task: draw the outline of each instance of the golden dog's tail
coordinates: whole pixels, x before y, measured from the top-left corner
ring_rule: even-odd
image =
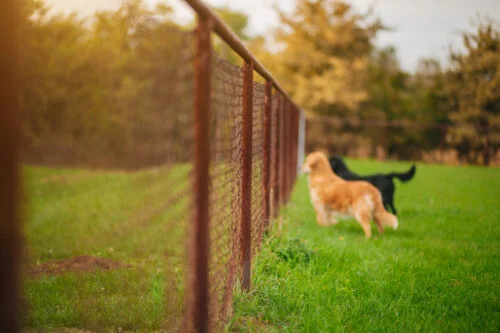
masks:
[[[381,198],[380,200],[376,200],[376,201],[375,205],[374,218],[378,224],[385,226],[392,227],[395,231],[398,227],[398,220],[396,216],[386,211],[384,207],[383,206]]]
[[[385,226],[389,226],[393,228],[395,231],[398,227],[398,221],[396,216],[386,211],[378,211],[380,212],[375,212],[374,217],[376,221]]]

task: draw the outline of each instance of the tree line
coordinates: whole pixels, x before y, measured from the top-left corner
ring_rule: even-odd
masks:
[[[295,9],[291,14],[278,11],[280,26],[267,36],[250,36],[247,32],[248,18],[245,14],[225,8],[215,8],[220,16],[240,37],[308,114],[343,119],[335,128],[325,122],[316,123],[317,130],[309,131],[308,141],[319,142],[333,127],[340,133],[330,142],[347,146],[355,140],[364,142],[374,150],[381,142],[388,153],[400,158],[419,158],[423,152],[445,146],[456,151],[467,162],[488,164],[500,151],[500,29],[497,21],[481,17],[472,30],[462,34],[463,51],[450,51],[448,64],[442,64],[434,59],[422,59],[413,74],[401,67],[394,47],[376,47],[375,38],[388,27],[370,11],[362,14],[344,0],[297,0]],[[82,19],[75,15],[52,15],[42,0],[27,0],[24,9],[21,41],[23,54],[21,79],[23,84],[21,100],[24,119],[23,137],[27,161],[67,160],[71,155],[75,161],[99,157],[101,163],[133,164],[138,160],[144,160],[151,164],[161,163],[167,155],[182,155],[187,141],[193,100],[192,73],[186,63],[193,60],[192,23],[182,26],[175,22],[168,1],[151,9],[141,0],[126,0],[116,11],[100,12],[89,18]],[[439,124],[417,130],[409,126],[375,128],[358,124],[367,121]],[[215,39],[214,44],[220,56],[238,64],[242,62],[223,42]]]
[[[50,164],[76,164],[106,167],[132,167],[160,165],[170,158],[186,155],[185,148],[191,132],[190,118],[193,94],[192,67],[184,65],[193,61],[192,33],[172,22],[172,9],[164,4],[150,10],[142,1],[127,1],[116,11],[100,12],[91,18],[81,19],[76,14],[66,15],[52,15],[42,0],[28,0],[25,5],[23,14],[21,74],[22,86],[21,104],[24,121],[23,134],[24,159],[28,162]]]
[[[255,42],[257,51],[298,103],[311,115],[330,116],[345,120],[332,127],[328,122],[312,121],[307,141],[312,145],[324,143],[326,137],[335,148],[352,146],[354,140],[368,142],[374,153],[376,144],[381,144],[390,156],[418,159],[424,152],[439,148],[455,149],[460,159],[470,163],[481,163],[488,165],[493,157],[498,158],[500,143],[500,23],[486,17],[478,17],[471,31],[462,33],[463,51],[449,51],[449,60],[446,65],[433,58],[422,59],[414,73],[407,72],[401,67],[394,47],[377,47],[374,42],[378,34],[389,29],[382,21],[373,15],[373,9],[361,14],[348,1],[331,0],[298,0],[295,10],[290,14],[279,12],[281,24],[273,36],[274,43],[280,47],[278,52],[270,52],[265,49],[262,37]],[[384,123],[388,126],[373,126],[369,123]],[[401,126],[389,126],[396,123]]]

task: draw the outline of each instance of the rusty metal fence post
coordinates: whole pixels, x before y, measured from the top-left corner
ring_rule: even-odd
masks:
[[[289,135],[290,139],[289,150],[289,160],[288,167],[290,170],[289,178],[288,195],[288,200],[292,199],[291,198],[291,195],[293,183],[294,176],[293,161],[294,137],[294,107],[290,101],[289,114],[289,120],[290,118],[289,125]]]
[[[295,106],[291,104],[290,107],[290,157],[289,166],[290,170],[289,185],[289,201],[291,198],[291,196],[295,178],[296,178],[296,170],[295,166],[296,160],[296,110]]]
[[[287,198],[287,203],[290,200],[292,184],[293,170],[291,166],[292,162],[292,157],[293,151],[292,153],[293,145],[293,113],[293,107],[290,100],[288,110],[288,137],[289,141],[288,148],[288,160],[287,169],[289,169],[288,180],[288,186],[287,191],[288,189]]]
[[[283,111],[282,115],[283,123],[282,138],[283,146],[282,144],[283,160],[282,164],[283,168],[283,175],[282,186],[283,190],[282,195],[282,200],[281,205],[285,205],[287,201],[287,194],[288,178],[289,170],[287,169],[288,163],[288,126],[288,101],[285,97],[284,100]]]
[[[264,198],[264,229],[266,230],[268,227],[270,216],[270,177],[271,155],[271,133],[272,119],[271,115],[272,105],[272,82],[267,81],[265,85],[265,95],[264,118],[264,124],[263,133],[264,137],[263,144],[264,157],[263,164],[263,176]]]
[[[285,130],[285,99],[282,95],[280,99],[279,118],[279,165],[278,169],[279,173],[278,188],[279,192],[278,207],[278,211],[284,202],[285,190],[285,163],[286,159],[285,152],[285,136],[284,138]]]
[[[272,158],[273,158],[272,165],[273,169],[272,174],[272,208],[272,216],[274,219],[277,215],[278,209],[278,194],[279,168],[279,115],[280,99],[277,97],[275,97],[275,104],[274,111],[272,115],[273,119],[274,119],[273,124],[274,131],[273,134],[274,137],[272,151],[274,152]]]
[[[0,81],[0,216],[0,332],[19,332],[21,328],[19,299],[21,271],[22,244],[21,229],[19,218],[20,182],[19,158],[20,143],[19,66],[19,46],[18,42],[20,17],[19,1],[6,1],[0,14]]]
[[[251,250],[251,243],[252,203],[251,199],[252,189],[252,151],[253,129],[253,62],[246,62],[243,68],[243,106],[242,129],[242,176],[241,187],[242,199],[241,206],[241,234],[240,239],[241,245],[242,285],[242,289],[246,291],[250,289]]]
[[[212,56],[211,35],[211,22],[209,18],[205,19],[198,17],[197,36],[197,50],[195,60],[195,87],[196,91],[194,121],[194,208],[195,206],[192,240],[192,256],[191,281],[189,291],[191,300],[193,329],[197,332],[209,332],[209,289],[208,280],[209,268],[208,264],[209,258],[209,227],[210,223],[209,200],[210,174],[210,112],[211,90],[211,60]]]
[[[299,112],[298,108],[294,106],[293,111],[293,120],[294,118],[293,127],[294,138],[293,142],[294,146],[293,147],[293,155],[291,167],[293,171],[293,179],[295,180],[297,177],[297,166],[296,168],[298,157],[298,137],[299,129],[298,131],[299,123]]]
[[[292,180],[292,188],[293,186],[293,182],[296,176],[296,169],[294,168],[296,157],[296,128],[295,130],[296,124],[296,111],[295,107],[292,106],[292,149],[290,166],[292,173],[291,182]]]
[[[290,136],[291,140],[290,153],[290,161],[289,165],[290,169],[290,191],[289,198],[291,198],[291,194],[295,177],[294,159],[295,155],[295,108],[292,104],[290,110],[290,119],[291,117],[290,126],[290,130],[291,134]]]
[[[285,160],[284,170],[285,174],[284,183],[284,191],[285,189],[284,198],[284,203],[287,203],[289,199],[290,185],[290,177],[291,173],[290,164],[290,152],[291,154],[290,146],[291,140],[290,131],[291,127],[290,125],[291,107],[291,103],[287,98],[286,100],[284,116],[285,120],[284,125],[284,149],[285,157],[284,162]]]
[[[298,108],[296,106],[295,109],[295,113],[294,111],[295,117],[295,122],[294,126],[295,130],[295,142],[294,140],[295,145],[294,150],[294,154],[293,165],[292,165],[294,172],[294,179],[297,179],[298,175],[298,170],[297,166],[298,162],[298,157],[299,137],[299,116],[300,112]]]
[[[305,140],[306,120],[303,111],[302,112],[299,108],[298,120],[299,124],[298,125],[298,135],[297,142],[298,140],[297,155],[298,153],[297,168],[299,174],[301,167],[301,166],[305,157]]]
[[[275,122],[275,144],[274,148],[275,153],[274,170],[274,181],[273,188],[274,192],[273,199],[274,214],[273,217],[277,217],[279,210],[279,199],[280,189],[279,191],[280,174],[279,170],[280,164],[280,155],[279,157],[280,149],[280,117],[281,99],[279,95],[276,96],[276,101]]]

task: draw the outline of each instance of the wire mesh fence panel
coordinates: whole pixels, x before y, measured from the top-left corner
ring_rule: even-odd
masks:
[[[285,197],[285,193],[286,171],[285,173],[286,161],[285,146],[286,142],[285,131],[285,114],[286,110],[285,105],[285,97],[281,94],[279,94],[278,126],[278,176],[278,183],[277,187],[278,191],[278,206],[281,206],[284,202]]]
[[[285,103],[285,107],[283,116],[284,120],[284,137],[283,135],[284,141],[283,149],[284,153],[284,203],[288,203],[290,191],[291,181],[291,170],[290,166],[291,158],[291,113],[292,113],[290,101],[286,100]]]
[[[212,75],[212,122],[211,127],[212,157],[210,199],[211,224],[210,229],[210,271],[209,275],[210,287],[210,313],[211,327],[217,331],[221,329],[231,309],[232,293],[237,278],[239,258],[239,239],[241,207],[241,188],[242,110],[242,90],[243,83],[242,72],[239,67],[221,59],[215,58],[213,62]]]
[[[156,330],[162,328],[178,329],[184,313],[184,283],[187,272],[186,243],[192,208],[191,173],[193,130],[193,35],[164,23],[158,22],[134,31],[135,44],[128,55],[134,66],[120,68],[116,83],[108,84],[108,73],[88,78],[78,90],[83,106],[72,100],[62,100],[57,93],[46,95],[47,102],[37,108],[26,102],[23,112],[23,166],[28,253],[25,287],[29,309],[26,326],[83,327],[99,330],[132,329]],[[30,101],[30,93],[39,88],[34,81],[32,86],[25,86],[24,98]],[[47,284],[51,280],[50,292],[58,297],[47,297]],[[100,99],[90,94],[98,86]],[[97,102],[107,105],[103,112],[97,112],[103,106]]]
[[[278,188],[279,174],[278,170],[279,156],[279,123],[278,125],[279,117],[279,98],[277,94],[274,94],[273,97],[271,113],[271,148],[270,152],[271,154],[270,158],[271,162],[270,173],[270,183],[271,217],[275,217],[277,213],[278,209]]]

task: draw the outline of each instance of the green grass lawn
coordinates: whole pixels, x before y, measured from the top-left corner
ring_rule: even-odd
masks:
[[[406,185],[397,184],[396,205],[400,212],[400,229],[381,235],[366,241],[360,226],[354,221],[346,221],[325,230],[316,226],[313,210],[308,198],[307,181],[303,178],[297,183],[291,203],[282,210],[282,229],[275,223],[254,265],[253,291],[247,295],[239,293],[235,299],[234,316],[228,326],[231,331],[307,331],[314,332],[347,331],[361,332],[370,331],[457,331],[498,332],[500,327],[500,226],[500,169],[419,165],[415,179]],[[185,222],[189,212],[188,202],[182,194],[186,187],[189,167],[182,166],[169,169],[157,169],[138,172],[114,172],[26,167],[24,171],[26,202],[26,229],[29,265],[81,255],[91,255],[115,260],[128,264],[127,268],[87,273],[69,273],[25,280],[26,315],[25,326],[32,331],[74,327],[102,331],[155,331],[179,322],[182,314],[184,266]],[[357,172],[365,172],[408,169],[404,164],[349,161]]]
[[[26,234],[29,266],[52,260],[65,259],[80,255],[89,255],[116,260],[126,264],[127,268],[87,273],[67,273],[62,275],[26,279],[24,295],[27,304],[25,324],[28,329],[43,330],[72,327],[92,329],[96,332],[126,330],[152,331],[164,328],[166,324],[179,323],[182,314],[184,267],[184,245],[186,221],[189,211],[187,196],[181,194],[186,190],[189,167],[179,166],[169,169],[157,169],[138,172],[114,172],[26,167],[24,171],[24,180],[26,200]]]
[[[409,183],[397,185],[395,202],[399,212],[399,229],[379,236],[374,228],[374,237],[367,241],[359,224],[354,221],[344,221],[336,226],[321,228],[316,225],[314,211],[310,203],[306,178],[301,178],[296,185],[291,202],[282,212],[283,220],[281,231],[276,222],[253,267],[252,292],[238,295],[235,300],[234,313],[229,329],[233,331],[310,332],[500,332],[500,169],[488,169],[477,167],[418,165],[416,177]],[[408,164],[361,161],[349,161],[349,165],[358,173],[407,169]]]

